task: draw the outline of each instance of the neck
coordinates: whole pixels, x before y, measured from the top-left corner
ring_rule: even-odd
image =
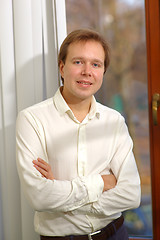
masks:
[[[91,104],[92,103],[88,103],[90,104],[82,102],[79,104],[68,104],[70,108],[74,114],[74,115],[77,119],[78,120],[81,122],[83,121],[86,116],[89,112]]]
[[[77,99],[77,98],[75,99],[66,97],[64,93],[62,92],[64,91],[61,91],[62,95],[70,108],[74,114],[78,121],[79,120],[81,123],[83,120],[89,112],[90,111],[91,103],[91,97],[86,99]]]

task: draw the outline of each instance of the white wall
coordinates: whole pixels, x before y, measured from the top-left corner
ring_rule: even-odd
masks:
[[[34,231],[33,226],[33,211],[28,204],[21,190],[16,168],[15,157],[15,122],[18,111],[53,95],[59,85],[59,80],[57,62],[57,55],[60,44],[66,35],[65,0],[5,0],[0,0],[0,240],[35,240],[40,238]]]

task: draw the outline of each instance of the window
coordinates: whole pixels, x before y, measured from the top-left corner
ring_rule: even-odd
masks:
[[[141,206],[137,209],[128,211],[124,213],[125,217],[125,222],[130,236],[135,236],[152,237],[152,222],[151,199],[150,159],[149,144],[149,130],[148,107],[148,95],[146,53],[145,19],[144,1],[140,0],[136,1],[132,0],[114,0],[110,1],[100,0],[66,0],[67,29],[68,33],[77,28],[91,28],[97,30],[106,37],[111,46],[111,64],[104,78],[103,87],[96,95],[98,101],[119,111],[125,118],[131,135],[134,142],[134,152],[141,178],[142,186],[142,199]]]

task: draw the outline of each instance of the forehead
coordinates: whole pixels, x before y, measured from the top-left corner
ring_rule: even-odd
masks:
[[[85,41],[80,41],[72,43],[69,45],[67,53],[67,57],[76,57],[80,56],[85,57],[90,56],[90,58],[93,57],[98,57],[102,59],[106,58],[105,57],[105,53],[103,48],[100,42],[93,40],[89,40]]]

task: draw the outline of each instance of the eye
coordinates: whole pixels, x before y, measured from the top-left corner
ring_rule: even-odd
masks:
[[[78,65],[82,64],[82,61],[78,60],[76,60],[75,62],[74,60],[74,64]]]
[[[94,68],[95,67],[99,67],[99,64],[97,63],[93,63]]]
[[[92,66],[95,68],[102,68],[103,67],[103,63],[99,62],[93,62]]]

